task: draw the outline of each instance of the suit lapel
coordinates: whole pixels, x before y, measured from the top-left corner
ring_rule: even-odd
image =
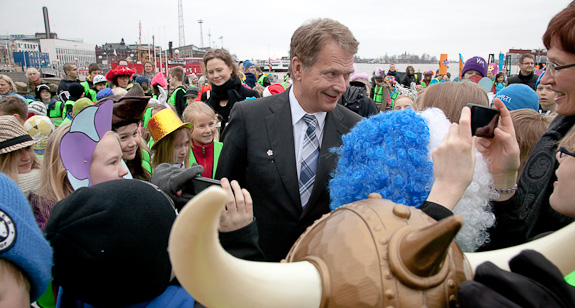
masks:
[[[285,187],[295,207],[301,212],[301,202],[299,196],[299,188],[297,176],[294,141],[293,132],[291,110],[289,102],[289,91],[287,90],[278,95],[278,99],[270,103],[269,107],[273,114],[265,117],[265,121],[269,140],[273,153],[275,165]]]
[[[344,115],[337,108],[332,111],[327,113],[323,133],[323,138],[319,156],[318,164],[314,186],[309,200],[309,204],[315,204],[323,191],[327,188],[330,175],[335,166],[336,162],[337,154],[329,152],[331,148],[339,146],[341,143],[341,136],[346,132],[346,128],[341,123]],[[304,216],[309,209],[309,206],[304,212]]]

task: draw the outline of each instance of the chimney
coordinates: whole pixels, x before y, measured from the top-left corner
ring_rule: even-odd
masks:
[[[45,28],[46,35],[46,39],[50,39],[51,37],[49,21],[48,11],[47,7],[43,7],[43,12]]]

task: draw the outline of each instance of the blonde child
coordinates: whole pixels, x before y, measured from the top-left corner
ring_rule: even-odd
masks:
[[[213,109],[203,102],[194,101],[188,105],[184,111],[184,121],[192,123],[193,127],[191,132],[192,150],[189,159],[190,164],[197,163],[204,167],[203,177],[214,178],[222,146],[222,143],[214,141],[218,139],[216,125],[217,121],[217,117]]]
[[[167,163],[178,166],[181,168],[189,168],[189,159],[191,147],[190,144],[191,135],[190,131],[191,127],[191,123],[183,123],[173,110],[167,108],[158,112],[152,117],[148,123],[148,128],[154,143],[151,148],[152,152],[152,167],[154,168],[162,163]]]

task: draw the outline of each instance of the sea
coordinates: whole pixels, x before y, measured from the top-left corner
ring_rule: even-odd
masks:
[[[355,63],[355,73],[364,73],[370,76],[379,68],[384,69],[387,73],[390,64],[372,63]],[[400,72],[405,72],[407,66],[413,66],[416,72],[422,73],[425,71],[431,70],[434,72],[439,68],[439,64],[426,63],[418,64],[401,64],[397,63],[399,64],[395,64],[396,70]],[[447,71],[451,73],[452,79],[459,75],[459,62],[453,62],[448,65],[448,69]],[[276,75],[279,80],[283,80],[284,75],[285,77],[286,72],[273,72],[270,74]],[[517,65],[511,66],[511,74],[517,74],[519,70]]]

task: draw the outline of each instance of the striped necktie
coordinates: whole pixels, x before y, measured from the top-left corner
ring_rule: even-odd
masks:
[[[315,127],[318,123],[317,120],[313,114],[306,114],[303,118],[307,125],[307,130],[306,130],[303,142],[301,156],[301,165],[299,181],[299,190],[302,207],[306,206],[310,197],[313,187],[316,174],[317,164],[320,150],[319,145],[319,141],[316,135]]]

